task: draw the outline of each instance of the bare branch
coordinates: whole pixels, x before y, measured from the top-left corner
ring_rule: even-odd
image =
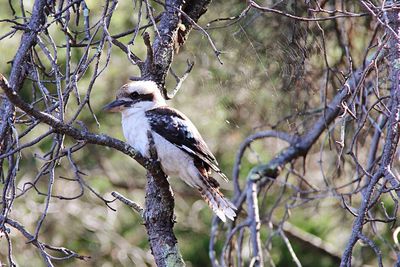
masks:
[[[177,84],[176,85],[172,92],[168,92],[167,95],[166,99],[169,100],[171,99],[177,94],[181,87],[183,83],[186,79],[190,73],[193,68],[194,64],[194,62],[189,62],[191,61],[187,60],[187,68],[184,73],[182,77],[178,77],[172,69],[173,68],[170,68],[170,72],[175,79]]]
[[[251,232],[251,236],[252,250],[253,254],[251,259],[252,265],[256,267],[263,266],[264,261],[263,260],[262,249],[260,235],[260,230],[261,226],[259,214],[258,199],[257,201],[258,186],[256,182],[257,178],[257,173],[250,172],[248,177],[247,188],[248,188],[247,193],[248,218],[250,223],[249,227]],[[253,179],[255,174],[255,179]]]
[[[181,11],[181,14],[191,23],[194,28],[202,32],[207,38],[220,64],[222,65],[223,63],[220,57],[220,56],[222,52],[216,48],[216,47],[211,37],[207,31],[200,26],[188,15],[183,11]]]
[[[389,57],[391,61],[390,69],[391,89],[390,88],[391,93],[390,116],[387,125],[387,133],[384,144],[379,167],[368,181],[367,186],[362,195],[362,201],[357,213],[359,213],[353,224],[352,233],[343,254],[340,266],[343,267],[351,265],[353,249],[356,243],[360,238],[370,243],[362,233],[365,219],[371,204],[376,185],[382,177],[391,172],[392,165],[399,139],[400,133],[399,129],[400,107],[400,87],[399,83],[400,71],[398,67],[398,63],[400,59],[400,53],[397,48],[398,42],[397,36],[392,34],[390,30],[388,35],[391,35]],[[400,30],[400,23],[398,15],[398,10],[389,12],[390,26]],[[382,264],[379,252],[376,247],[377,246],[370,244],[378,256],[380,266]],[[398,182],[396,180],[393,186],[397,186]]]
[[[23,225],[16,221],[9,218],[8,218],[4,220],[6,224],[14,228],[20,232],[27,240],[32,242],[33,245],[37,247],[47,263],[51,266],[51,260],[55,258],[54,257],[48,254],[45,250],[46,248],[50,250],[64,254],[66,258],[65,259],[71,258],[75,258],[86,261],[90,259],[90,257],[80,255],[68,249],[61,247],[56,247],[48,245],[37,240],[34,235],[30,234],[25,228]],[[5,218],[0,218],[2,220]]]
[[[120,201],[126,205],[130,207],[134,210],[143,218],[144,210],[140,205],[133,201],[127,198],[119,193],[115,191],[114,191],[110,194]]]
[[[353,17],[360,17],[368,15],[367,13],[358,14],[352,13],[354,14],[341,14],[333,16],[324,17],[318,18],[313,18],[301,17],[286,13],[282,11],[276,9],[265,7],[263,7],[251,0],[247,1],[249,2],[250,6],[254,8],[263,12],[269,12],[281,15],[299,21],[309,22],[312,21],[316,22],[321,21],[330,21],[334,19],[340,18]]]

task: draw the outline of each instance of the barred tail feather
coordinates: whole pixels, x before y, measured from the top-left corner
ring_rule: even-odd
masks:
[[[225,198],[218,188],[213,187],[205,181],[204,186],[198,188],[199,191],[202,197],[217,216],[225,223],[227,218],[233,221],[236,215],[236,211],[235,213],[236,207],[229,200]]]

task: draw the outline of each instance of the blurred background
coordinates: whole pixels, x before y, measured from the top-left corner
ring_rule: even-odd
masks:
[[[320,115],[326,99],[330,99],[340,87],[348,73],[361,64],[374,33],[371,21],[368,17],[309,23],[300,23],[281,16],[251,10],[244,18],[235,23],[219,22],[210,24],[207,30],[217,46],[223,53],[221,57],[223,64],[219,63],[207,39],[201,32],[193,30],[185,44],[175,56],[172,68],[178,74],[185,72],[187,59],[195,62],[194,68],[175,97],[169,104],[187,114],[198,128],[227,175],[231,176],[236,153],[240,144],[247,136],[260,130],[275,129],[298,135],[310,127],[316,117]],[[330,256],[293,237],[290,241],[303,266],[334,266],[348,239],[354,217],[342,207],[342,199],[335,194],[329,194],[329,189],[354,178],[353,165],[337,159],[338,149],[335,143],[330,146],[328,140],[339,140],[341,131],[333,129],[330,135],[323,135],[307,156],[305,164],[307,182],[322,190],[320,196],[297,201],[290,186],[301,187],[301,181],[293,176],[282,175],[261,200],[261,212],[276,206],[270,223],[279,222],[287,209],[285,205],[291,205],[288,222],[299,231],[318,238],[333,249]],[[87,262],[74,259],[58,262],[56,266],[154,266],[153,259],[149,249],[146,232],[139,215],[120,202],[110,204],[116,211],[111,210],[97,197],[87,189],[82,197],[72,200],[53,199],[39,237],[42,242],[65,247],[92,258]],[[146,181],[144,169],[132,159],[117,151],[98,146],[90,145],[73,154],[87,183],[106,199],[112,199],[110,192],[116,191],[143,205]],[[182,254],[188,266],[211,266],[208,250],[212,212],[194,190],[175,177],[169,179],[176,197],[176,234]],[[92,132],[104,133],[123,140],[119,114],[105,114],[101,108],[114,98],[115,91],[133,76],[139,76],[139,71],[119,48],[113,46],[109,65],[96,82],[91,97],[91,104],[98,123],[87,109],[78,117]],[[33,189],[15,201],[11,215],[33,233],[43,208],[45,198]],[[264,139],[253,143],[246,153],[241,166],[240,180],[244,183],[248,172],[255,165],[266,162],[287,145],[277,139]],[[47,138],[35,146],[23,151],[17,186],[21,191],[26,182],[33,181],[42,163],[36,159],[50,148],[53,139]],[[19,266],[33,267],[44,266],[37,250],[13,229],[11,233],[15,259]],[[132,1],[120,1],[111,22],[109,32],[113,35],[134,28],[137,22],[137,12]],[[205,27],[211,20],[239,15],[246,6],[245,1],[214,1],[198,23]],[[56,169],[55,194],[72,197],[80,193],[79,186],[65,179],[74,176],[67,158],[63,158]],[[10,65],[20,41],[21,32],[0,40],[1,74],[9,75]],[[271,241],[270,255],[276,266],[295,266],[282,239],[276,235]],[[303,1],[264,1],[264,5],[273,5],[277,8],[299,15],[306,14]],[[375,256],[370,248],[360,245],[354,255],[364,260],[357,265],[375,266]],[[389,228],[385,224],[381,241],[390,243],[384,249],[386,264],[394,261]],[[96,21],[102,11],[103,1],[87,0],[91,21]],[[65,44],[64,36],[55,24],[48,28],[58,46]],[[48,126],[42,125],[20,140],[24,144],[48,130]],[[91,75],[90,68],[78,84],[80,95],[85,95]],[[131,48],[139,57],[145,57],[145,46],[139,36]],[[6,0],[0,3],[0,18],[5,19],[14,17]],[[338,45],[345,37],[352,56],[352,66],[346,59],[346,53]],[[26,100],[32,96],[31,82],[27,80],[21,93]],[[83,48],[72,48],[72,64],[78,64]],[[6,261],[6,242],[4,238],[0,242],[0,261]],[[222,183],[223,192],[230,198],[233,188],[232,183]],[[0,29],[0,36],[10,31],[12,25],[2,21]],[[361,12],[359,6],[348,0],[345,7],[354,12]],[[59,67],[64,68],[65,51],[58,48]],[[46,193],[48,180],[42,178],[38,184],[38,189]],[[175,85],[175,80],[169,75],[166,87],[171,90]],[[74,99],[67,104],[71,114],[78,105]],[[269,228],[262,229],[262,238],[265,243]],[[29,11],[34,1],[24,1],[25,8]],[[133,35],[118,39],[126,45]],[[386,210],[394,209],[393,202],[387,201]],[[327,63],[334,75],[327,76]],[[340,1],[328,1],[333,8]],[[75,30],[83,30],[82,20]],[[338,36],[338,28],[343,30],[343,37]],[[359,199],[354,197],[352,204],[357,205]],[[67,136],[65,144],[73,144]],[[369,134],[365,132],[365,139],[368,143]],[[363,143],[358,152],[363,153]],[[223,239],[216,246],[223,246]],[[276,201],[279,197],[286,201]]]

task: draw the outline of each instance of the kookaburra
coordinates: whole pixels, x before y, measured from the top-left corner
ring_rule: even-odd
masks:
[[[189,185],[197,189],[203,198],[219,218],[225,222],[227,217],[232,220],[236,216],[234,204],[227,200],[219,190],[219,183],[210,175],[212,170],[226,180],[226,176],[222,173],[214,156],[193,124],[186,116],[177,110],[169,107],[162,96],[156,83],[152,81],[135,81],[124,85],[117,91],[116,100],[106,105],[104,109],[111,112],[121,112],[123,133],[128,143],[145,157],[150,157],[148,131],[151,133],[160,163],[163,170],[168,176],[178,176]]]

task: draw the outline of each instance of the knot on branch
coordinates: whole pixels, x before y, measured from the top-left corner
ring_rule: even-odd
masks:
[[[264,164],[258,165],[252,168],[247,177],[248,180],[257,181],[261,180],[261,179],[266,177],[270,179],[275,179],[279,174],[281,170],[281,168],[279,164],[275,164],[272,162],[269,164]]]

